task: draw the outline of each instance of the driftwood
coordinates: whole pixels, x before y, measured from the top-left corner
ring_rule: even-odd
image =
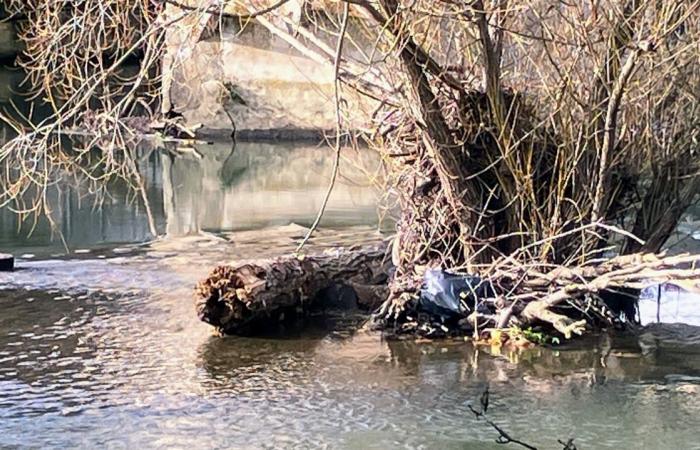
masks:
[[[531,290],[524,297],[532,295],[532,299],[522,311],[522,317],[528,321],[540,321],[549,323],[559,332],[567,338],[574,334],[582,334],[586,327],[586,319],[574,320],[566,316],[553,312],[552,308],[566,302],[570,302],[590,294],[597,295],[602,292],[620,289],[641,289],[652,284],[678,280],[700,280],[700,270],[695,266],[700,260],[700,255],[679,255],[666,257],[652,254],[634,254],[617,257],[596,266],[569,268],[564,267],[556,269],[543,276],[539,274],[529,274],[534,277],[523,283],[526,289]]]
[[[195,291],[195,306],[198,317],[203,321],[215,327],[223,334],[249,334],[255,331],[256,326],[269,324],[279,320],[287,313],[296,313],[299,309],[304,310],[312,306],[323,291],[338,284],[352,287],[357,295],[358,303],[369,308],[378,304],[386,298],[386,284],[390,265],[387,260],[384,246],[373,246],[354,250],[342,249],[311,256],[283,256],[278,258],[240,262],[233,265],[224,265],[216,267],[207,278],[198,284]]]
[[[683,254],[670,256],[650,254],[636,254],[619,256],[593,264],[571,267],[521,263],[514,259],[505,257],[482,269],[478,275],[494,289],[494,297],[479,299],[479,307],[471,306],[459,321],[446,322],[425,314],[420,314],[419,292],[422,276],[416,277],[413,284],[400,285],[400,297],[393,292],[377,314],[379,328],[392,328],[399,333],[413,333],[433,337],[470,332],[480,335],[479,331],[515,327],[542,326],[545,330],[562,336],[567,339],[591,329],[628,327],[636,322],[636,303],[640,290],[647,286],[668,282],[700,280],[700,255]]]
[[[371,310],[386,300],[375,316],[378,325],[385,330],[392,328],[399,333],[431,334],[425,330],[456,326],[445,333],[452,334],[467,331],[458,326],[466,320],[474,331],[515,326],[543,325],[567,339],[588,329],[634,322],[635,292],[647,285],[675,280],[700,280],[699,255],[682,255],[670,256],[647,254],[628,255],[578,267],[527,265],[505,258],[485,268],[486,280],[494,286],[496,297],[480,299],[481,308],[457,323],[442,323],[425,326],[415,320],[420,279],[414,287],[403,286],[402,302],[398,302],[387,290],[390,266],[384,246],[370,246],[357,250],[341,249],[318,255],[298,257],[292,255],[216,267],[196,288],[195,304],[198,317],[224,334],[252,334],[262,327],[276,324],[282,319],[317,306],[326,309],[328,297],[337,297],[339,290],[328,290],[339,285],[352,287],[359,305]]]

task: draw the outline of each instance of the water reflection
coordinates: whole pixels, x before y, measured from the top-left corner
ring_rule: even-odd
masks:
[[[168,234],[184,234],[199,230],[238,230],[285,224],[291,221],[304,225],[310,224],[321,205],[332,169],[333,156],[326,146],[297,145],[280,143],[240,143],[233,147],[226,143],[216,143],[210,146],[199,146],[194,149],[201,154],[201,158],[191,155],[175,158],[171,155],[162,154],[164,207]],[[357,166],[374,169],[378,160],[371,151],[345,150],[346,159],[339,183],[334,190],[324,220],[326,226],[366,224],[377,224],[376,194],[365,174],[352,169]]]
[[[331,172],[334,155],[327,147],[307,144],[245,143],[216,142],[210,145],[199,145],[186,152],[142,149],[141,171],[146,181],[147,194],[158,231],[173,236],[195,233],[201,230],[240,230],[295,222],[304,225],[312,222],[321,204]],[[114,183],[109,186],[109,196],[99,205],[95,204],[96,197],[87,191],[87,186],[65,183],[50,192],[49,200],[58,228],[72,250],[112,244],[141,242],[151,239],[146,213],[123,184]],[[377,158],[372,152],[347,149],[341,169],[341,176],[333,192],[322,225],[329,226],[365,224],[377,225],[376,193],[365,174],[353,169],[359,167],[369,170],[376,170]],[[44,253],[59,252],[62,248],[60,241],[50,228],[48,221],[42,218],[30,234],[31,224],[21,225],[13,211],[4,208],[0,213],[0,247],[8,250],[15,249],[24,253]]]
[[[655,363],[647,360],[633,340],[611,341],[606,336],[580,347],[556,351],[541,348],[502,354],[491,349],[478,349],[462,342],[425,343],[380,341],[376,336],[359,334],[348,340],[291,340],[209,339],[198,352],[209,379],[204,386],[216,399],[235,398],[265,414],[265,419],[247,417],[245,410],[232,410],[226,419],[252,431],[252,438],[274,446],[303,447],[309,433],[317,438],[316,444],[347,448],[423,447],[428,448],[489,448],[493,436],[489,429],[469,420],[466,404],[476,400],[487,382],[491,387],[493,416],[520,437],[548,448],[555,448],[555,438],[574,436],[583,448],[674,448],[693,438],[692,424],[700,408],[697,396],[700,380],[700,358],[690,358],[682,368],[684,377],[677,376],[678,361],[661,356]],[[674,428],[673,434],[655,435],[659,428]],[[260,427],[272,428],[262,437]],[[661,409],[674,409],[667,417]]]

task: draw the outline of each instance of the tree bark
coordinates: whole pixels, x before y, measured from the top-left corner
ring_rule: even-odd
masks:
[[[386,288],[391,259],[386,257],[386,246],[374,246],[356,250],[339,249],[331,253],[309,256],[298,256],[290,255],[266,260],[243,261],[233,265],[223,265],[214,269],[207,278],[198,284],[195,291],[195,306],[198,317],[216,328],[221,334],[251,334],[257,325],[265,325],[280,319],[282,314],[311,306],[320,292],[336,284],[343,284],[354,288],[359,304],[371,305],[377,304]]]

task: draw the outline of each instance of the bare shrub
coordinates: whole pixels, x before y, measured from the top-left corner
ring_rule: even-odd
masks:
[[[390,321],[406,315],[426,267],[441,266],[480,274],[511,296],[525,295],[518,308],[549,295],[556,281],[540,285],[529,298],[523,290],[533,278],[550,276],[559,267],[587,267],[612,254],[658,252],[699,189],[700,1],[595,0],[578,2],[551,1],[355,0],[346,2],[294,1],[177,2],[119,1],[46,2],[13,0],[9,4],[30,18],[22,37],[28,44],[24,65],[34,86],[54,105],[54,115],[34,126],[16,126],[19,136],[1,148],[0,160],[22,165],[3,172],[2,204],[15,203],[30,186],[41,190],[51,179],[50,168],[69,168],[100,181],[99,172],[139,180],[125,140],[130,128],[124,120],[143,100],[144,87],[159,80],[157,71],[168,26],[192,27],[217,17],[234,17],[244,24],[253,19],[312,60],[335,66],[338,116],[337,153],[347,108],[354,107],[344,99],[359,92],[374,109],[359,136],[383,155],[389,185],[401,208],[393,254],[397,269],[391,296],[381,314]],[[85,124],[89,118],[100,136],[98,157],[89,152],[98,142],[67,151],[54,134],[70,124]],[[119,80],[118,67],[134,50],[143,53],[140,71],[129,80]],[[541,310],[567,302],[582,311],[591,303],[581,293],[595,294],[602,285],[565,296]],[[163,88],[167,96],[172,54],[164,57]],[[511,309],[515,301],[489,305],[496,312]],[[558,319],[542,315],[540,319],[555,323]],[[41,200],[22,211],[40,208]]]

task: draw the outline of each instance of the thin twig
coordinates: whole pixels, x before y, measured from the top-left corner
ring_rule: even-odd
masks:
[[[340,85],[339,75],[343,46],[349,18],[349,4],[344,2],[343,9],[343,18],[337,44],[334,66],[334,92],[336,119],[335,154],[331,179],[321,206],[316,218],[303,239],[297,247],[295,252],[299,253],[314,233],[320,222],[327,206],[331,194],[333,190],[338,173],[341,153],[342,121],[341,110]]]
[[[485,413],[477,410],[470,405],[467,405],[471,411],[475,416],[477,420],[483,418],[487,424],[496,430],[499,434],[499,436],[496,440],[497,443],[502,444],[509,444],[511,443],[519,445],[530,450],[537,450],[537,448],[531,445],[512,437],[502,428],[488,418]]]

